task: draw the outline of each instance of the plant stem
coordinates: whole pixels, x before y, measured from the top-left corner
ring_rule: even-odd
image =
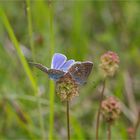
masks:
[[[50,106],[50,110],[49,123],[49,140],[53,140],[54,138],[53,139],[54,135],[53,137],[54,125],[54,98],[55,100],[54,93],[54,84],[52,80],[50,80],[50,86],[49,84],[50,88],[50,95],[49,100],[50,104],[49,102]]]
[[[107,132],[108,136],[108,140],[111,140],[111,123],[108,123],[108,128]]]
[[[101,104],[103,99],[105,87],[105,80],[104,78],[103,83],[101,94],[99,105],[98,113],[97,116],[96,129],[96,140],[98,140],[98,139],[99,131],[98,133],[99,129],[100,117],[101,108]]]
[[[69,101],[67,101],[67,136],[68,140],[70,140],[70,126],[69,113]]]
[[[134,140],[136,140],[137,136],[137,131],[140,124],[140,113],[139,111],[137,120],[134,130]]]

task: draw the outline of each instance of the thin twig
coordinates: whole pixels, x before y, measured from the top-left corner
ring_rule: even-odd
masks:
[[[98,133],[99,129],[99,125],[100,119],[101,105],[103,99],[105,87],[105,79],[104,79],[102,88],[101,95],[100,99],[98,112],[97,116],[96,129],[96,140],[98,140],[98,139],[99,131]]]
[[[67,134],[68,140],[70,140],[70,127],[69,114],[69,101],[67,101]]]

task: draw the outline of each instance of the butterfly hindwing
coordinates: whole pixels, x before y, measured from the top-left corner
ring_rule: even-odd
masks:
[[[48,72],[49,77],[55,80],[57,80],[62,77],[62,76],[66,73],[60,70],[53,69],[49,69]]]
[[[61,67],[60,69],[66,72],[67,72],[69,68],[73,65],[75,61],[71,59],[71,60],[66,61]]]
[[[70,73],[77,83],[82,85],[86,82],[89,75],[92,69],[93,65],[93,63],[89,61],[85,61],[87,62],[77,62],[71,66],[71,68],[69,70]]]

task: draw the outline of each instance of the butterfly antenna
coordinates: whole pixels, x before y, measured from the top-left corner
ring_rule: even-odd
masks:
[[[33,67],[34,66],[42,71],[46,73],[48,73],[48,68],[39,63],[29,62],[29,65],[30,63]]]

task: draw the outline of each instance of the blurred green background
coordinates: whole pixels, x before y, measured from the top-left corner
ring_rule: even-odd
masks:
[[[67,136],[66,125],[65,103],[60,101],[59,97],[55,94],[55,99],[53,103],[54,86],[50,81],[47,75],[36,69],[30,68],[29,71],[24,58],[18,50],[20,48],[25,57],[28,62],[34,60],[49,67],[51,63],[51,58],[54,52],[59,52],[65,54],[69,59],[73,59],[80,61],[90,60],[94,63],[94,67],[86,85],[82,86],[80,91],[80,95],[71,102],[70,112],[71,130],[71,139],[76,140],[95,140],[95,130],[96,118],[99,102],[101,83],[101,78],[99,70],[100,56],[104,53],[109,50],[117,52],[120,58],[120,64],[118,73],[114,77],[107,80],[105,95],[113,95],[120,99],[123,108],[121,116],[112,127],[112,140],[125,140],[129,139],[127,129],[134,126],[137,120],[140,97],[140,39],[140,2],[130,1],[116,1],[112,0],[108,1],[64,0],[49,1],[41,0],[24,1],[12,0],[0,0],[0,139],[6,140],[7,139],[48,139],[49,137],[50,127],[53,126],[53,122],[50,118],[54,120],[53,139],[59,140],[66,139]],[[102,121],[100,128],[100,140],[106,140],[106,124]],[[38,87],[40,92],[35,92]],[[32,77],[36,80],[32,81]],[[11,28],[9,26],[8,21],[9,21]],[[15,34],[12,34],[12,29]],[[35,86],[34,81],[37,83]],[[54,108],[54,115],[53,112],[53,106]],[[137,136],[139,139],[140,135]]]

